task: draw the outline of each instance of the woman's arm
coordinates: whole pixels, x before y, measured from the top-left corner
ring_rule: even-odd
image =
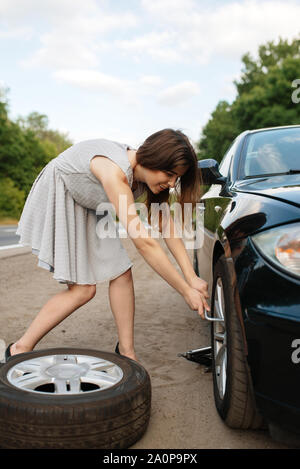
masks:
[[[151,235],[141,221],[139,216],[136,212],[134,198],[126,177],[122,170],[105,157],[95,157],[92,161],[90,166],[93,173],[100,181],[121,222],[138,250],[150,266],[154,270],[168,283],[183,296],[189,307],[193,310],[197,310],[201,317],[203,317],[203,299],[200,293],[195,289],[189,286],[185,279],[179,273],[173,265],[164,251],[156,240],[150,237]],[[120,199],[122,199],[122,209],[120,209]],[[108,162],[103,164],[103,159]]]
[[[182,240],[179,236],[175,237],[175,226],[171,214],[168,219],[170,226],[170,235],[163,238],[169,250],[172,254],[180,267],[183,274],[187,282],[191,287],[196,289],[206,297],[204,298],[209,298],[208,291],[208,285],[205,281],[198,277],[194,270],[192,263]],[[211,310],[206,302],[205,306],[207,310]]]
[[[169,250],[172,254],[180,267],[183,274],[187,282],[190,283],[193,279],[197,277],[197,276],[194,270],[188,254],[183,242],[181,238],[175,236],[175,228],[172,216],[169,216],[170,230],[170,235],[163,238]]]
[[[101,182],[106,193],[115,210],[118,217],[136,247],[150,266],[174,288],[183,296],[189,287],[187,283],[177,271],[157,241],[151,237],[150,231],[146,229],[135,209],[135,204],[133,195],[125,175],[119,167],[118,167],[107,158],[98,156],[93,159],[91,165],[91,169],[93,173]]]

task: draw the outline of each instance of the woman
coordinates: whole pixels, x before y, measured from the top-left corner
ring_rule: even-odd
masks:
[[[73,312],[93,298],[96,292],[96,283],[109,280],[109,297],[118,332],[119,341],[115,351],[137,361],[134,349],[134,289],[131,269],[132,263],[118,237],[103,237],[97,228],[97,209],[102,202],[111,202],[117,215],[140,253],[151,267],[175,289],[181,294],[190,308],[197,311],[203,319],[204,308],[209,309],[207,302],[207,284],[196,275],[181,239],[174,236],[174,225],[170,216],[171,236],[165,240],[183,272],[184,278],[179,274],[157,241],[149,236],[134,207],[134,200],[146,191],[147,196],[146,203],[149,219],[153,202],[169,202],[169,188],[177,188],[180,179],[180,192],[177,199],[182,206],[187,202],[194,204],[198,201],[200,185],[196,155],[188,139],[182,132],[165,129],[152,135],[136,150],[127,145],[103,139],[85,141],[72,146],[48,163],[35,180],[26,201],[19,223],[17,232],[23,245],[31,245],[33,253],[38,256],[38,265],[51,271],[55,280],[67,284],[67,289],[58,293],[44,305],[28,329],[21,338],[7,347],[6,358],[19,353],[31,351],[43,336]],[[125,201],[125,210],[120,209],[118,202]],[[161,231],[163,222],[160,218],[159,225]],[[135,234],[138,225],[140,235]]]

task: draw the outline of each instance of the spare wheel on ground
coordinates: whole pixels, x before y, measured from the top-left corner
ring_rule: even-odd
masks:
[[[0,448],[51,448],[66,449],[70,448],[119,449],[130,447],[143,435],[149,422],[151,403],[151,383],[147,371],[137,362],[113,353],[89,349],[67,348],[55,348],[16,355],[10,358],[7,363],[0,366]]]

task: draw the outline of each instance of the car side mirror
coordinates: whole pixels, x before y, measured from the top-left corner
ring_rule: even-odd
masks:
[[[203,160],[198,160],[198,167],[201,171],[203,185],[207,185],[218,184],[225,185],[226,183],[226,177],[222,176],[219,170],[219,165],[217,161],[213,159],[205,159]]]

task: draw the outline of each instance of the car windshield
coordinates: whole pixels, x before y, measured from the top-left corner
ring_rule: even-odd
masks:
[[[251,177],[268,175],[300,173],[300,127],[291,128],[268,130],[254,133],[249,135],[247,141],[243,161],[244,177],[248,178]]]

